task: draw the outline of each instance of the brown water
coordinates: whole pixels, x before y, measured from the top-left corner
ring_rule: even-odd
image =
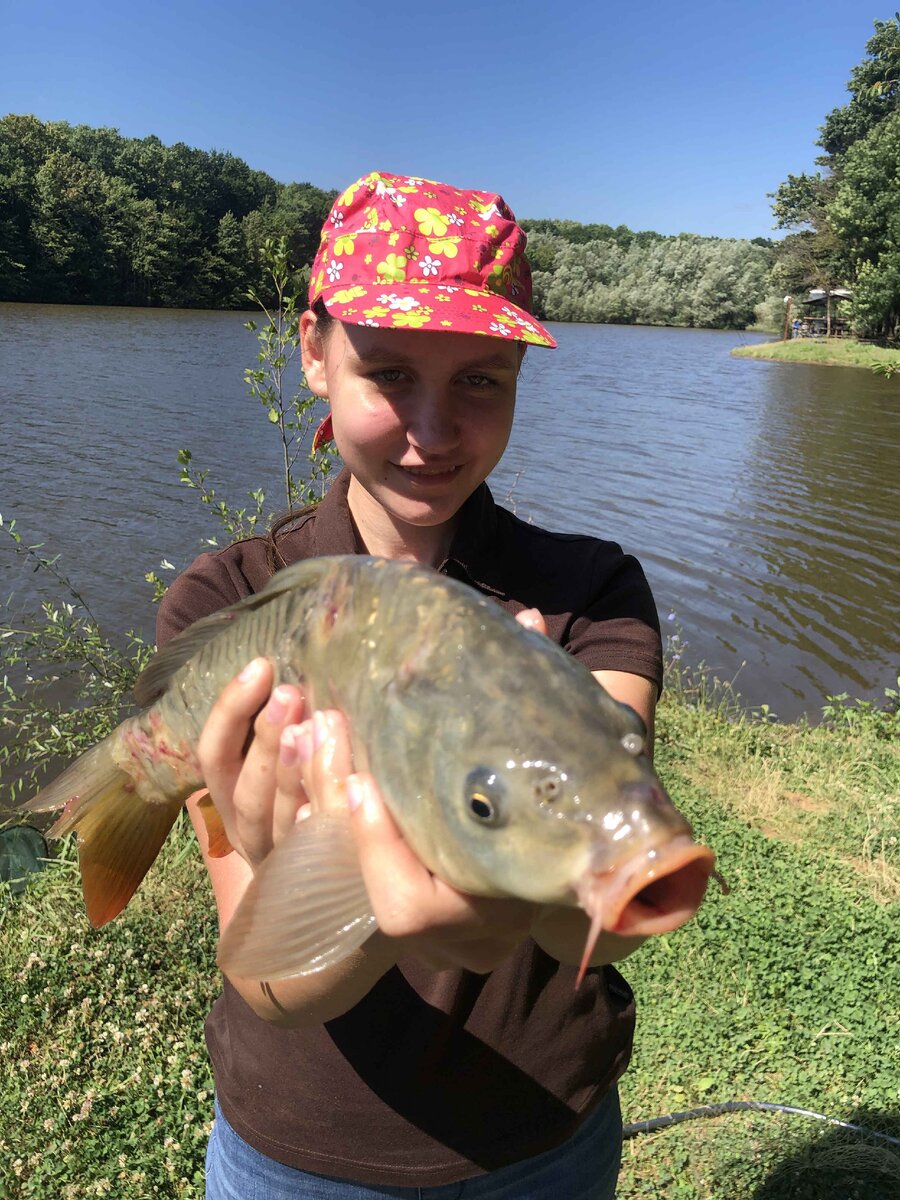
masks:
[[[857,370],[772,364],[731,358],[728,351],[755,335],[688,330],[558,325],[559,351],[529,350],[522,376],[516,429],[505,459],[491,481],[497,497],[540,525],[613,538],[642,560],[655,593],[665,632],[680,631],[686,661],[706,663],[735,685],[748,705],[768,704],[782,719],[819,714],[826,695],[842,692],[875,699],[897,678],[900,497],[896,484],[900,428],[900,384]],[[164,559],[185,566],[216,528],[194,494],[178,484],[177,450],[189,446],[222,496],[238,503],[249,488],[264,485],[277,509],[278,447],[258,403],[246,396],[242,369],[255,363],[256,338],[242,328],[247,314],[9,305],[0,305],[0,513],[14,517],[29,541],[44,543],[110,629],[152,632],[154,616],[143,574]],[[4,538],[0,540],[0,593],[18,608],[36,601],[38,577],[23,571]]]

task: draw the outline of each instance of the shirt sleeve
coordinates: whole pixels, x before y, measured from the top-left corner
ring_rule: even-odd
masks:
[[[662,649],[658,614],[651,590],[641,567],[634,557],[620,553],[614,556],[597,556],[591,588],[591,600],[581,613],[574,615],[565,648],[592,671],[613,670],[636,674],[651,680],[661,693],[663,678]]]
[[[194,622],[240,600],[251,592],[249,586],[244,586],[240,575],[229,569],[229,561],[220,553],[206,553],[199,556],[171,585],[161,600],[157,616],[157,646],[160,650],[167,642]]]

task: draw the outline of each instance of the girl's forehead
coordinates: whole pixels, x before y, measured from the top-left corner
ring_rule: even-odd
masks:
[[[484,369],[517,370],[521,355],[519,343],[468,333],[386,329],[369,326],[354,326],[337,322],[337,338],[344,350],[350,352],[351,360],[366,365],[408,365],[478,366]]]

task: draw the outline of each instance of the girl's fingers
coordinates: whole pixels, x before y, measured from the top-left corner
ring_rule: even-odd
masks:
[[[299,724],[286,726],[281,733],[272,820],[273,839],[276,844],[291,828],[299,817],[308,815],[310,810],[309,800],[305,789],[304,780],[313,752],[313,735],[312,720],[308,719]]]
[[[346,781],[353,770],[352,750],[346,721],[342,713],[336,710],[314,713],[312,722],[313,750],[307,782],[307,790],[313,812],[335,809],[345,812],[347,804]]]
[[[234,813],[233,793],[244,763],[244,750],[252,730],[254,718],[268,697],[272,684],[272,666],[265,658],[258,658],[249,663],[240,674],[225,687],[209,714],[198,743],[198,756],[204,781],[221,817],[230,841],[237,847]]]
[[[527,937],[536,918],[537,906],[504,898],[473,897],[457,891],[431,874],[416,857],[380,797],[371,777],[356,774],[348,780],[348,795],[363,875],[376,918],[384,935],[406,941],[409,951],[435,970],[458,966],[481,973],[495,968]]]
[[[272,692],[266,704],[254,722],[253,735],[233,792],[236,831],[243,854],[256,867],[272,849],[274,812],[281,740],[284,729],[296,723],[303,714],[304,703],[301,691],[293,685],[279,685]]]
[[[548,628],[543,614],[537,608],[531,608],[520,611],[516,615],[516,619],[524,628],[546,635],[548,634]]]
[[[347,776],[353,772],[353,753],[347,728],[347,722],[337,710],[332,709],[325,713],[313,713],[310,723],[312,744],[312,751],[301,770],[302,780],[312,812],[323,812],[332,809],[347,811]]]

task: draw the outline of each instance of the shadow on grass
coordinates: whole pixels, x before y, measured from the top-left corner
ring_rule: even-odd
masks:
[[[824,1132],[815,1132],[804,1141],[796,1144],[791,1153],[782,1159],[752,1195],[752,1200],[900,1200],[900,1145],[827,1125]],[[847,1118],[849,1123],[900,1139],[900,1114],[859,1109]]]

